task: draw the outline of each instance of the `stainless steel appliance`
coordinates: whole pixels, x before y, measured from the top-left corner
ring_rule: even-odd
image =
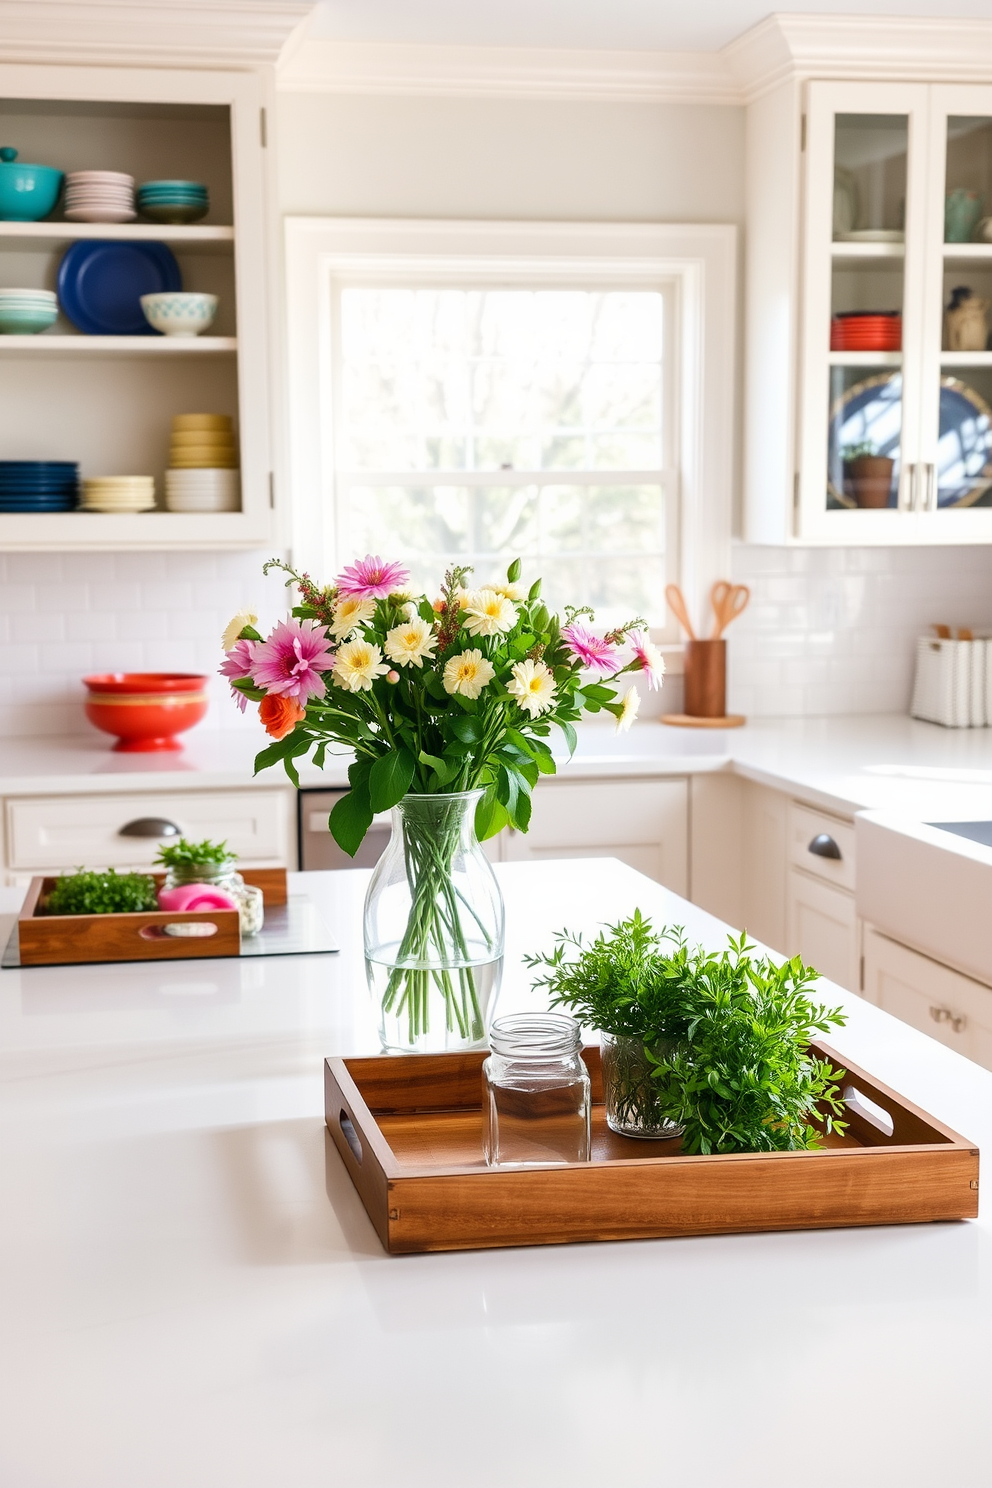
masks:
[[[335,804],[346,792],[342,790],[304,790],[298,793],[300,864],[301,870],[322,870],[374,866],[384,850],[390,835],[390,819],[387,813],[375,819],[355,857],[351,859],[336,843],[328,828],[328,817]]]

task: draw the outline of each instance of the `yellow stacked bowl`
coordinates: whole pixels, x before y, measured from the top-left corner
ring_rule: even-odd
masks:
[[[170,466],[166,473],[166,507],[175,512],[236,512],[240,506],[237,447],[231,418],[224,414],[179,414],[173,418],[170,461]]]

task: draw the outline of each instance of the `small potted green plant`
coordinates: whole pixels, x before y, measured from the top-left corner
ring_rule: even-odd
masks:
[[[812,1149],[831,1131],[843,1131],[844,1100],[836,1084],[837,1072],[809,1048],[813,1037],[847,1021],[842,1009],[814,1005],[805,993],[818,974],[796,957],[781,963],[756,953],[743,934],[720,953],[689,947],[680,926],[656,932],[638,911],[629,919],[610,927],[587,947],[580,936],[563,931],[550,955],[530,957],[527,964],[545,970],[534,986],[546,987],[553,1005],[565,1006],[582,1022],[602,1031],[604,1092],[609,1126],[622,1135],[662,1137],[681,1129],[683,1151],[692,1154]]]
[[[43,912],[48,915],[86,915],[147,912],[158,909],[155,882],[149,875],[135,872],[118,874],[115,870],[93,871],[80,868],[73,873],[61,875],[55,882],[44,903]]]
[[[845,493],[851,495],[859,508],[870,509],[883,509],[889,505],[894,464],[892,457],[880,455],[875,444],[869,440],[843,446],[840,452],[843,468],[843,481]]]
[[[194,843],[182,837],[176,842],[160,846],[155,861],[167,870],[163,890],[170,890],[193,884],[204,884],[229,894],[238,904],[241,923],[241,933],[246,936],[255,934],[263,927],[264,909],[262,891],[246,883],[236,868],[237,857],[224,842],[205,841]]]

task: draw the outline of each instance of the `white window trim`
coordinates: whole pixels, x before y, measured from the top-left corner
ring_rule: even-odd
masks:
[[[282,484],[290,489],[290,544],[295,561],[322,578],[333,559],[335,473],[326,420],[320,414],[331,385],[331,337],[324,333],[331,314],[333,285],[337,279],[476,278],[593,284],[599,287],[647,287],[667,280],[675,285],[676,322],[673,349],[680,391],[675,443],[679,513],[676,569],[691,612],[704,623],[709,586],[729,573],[733,481],[736,251],[736,229],[729,225],[685,225],[462,222],[290,217],[286,219],[287,322],[286,467]]]

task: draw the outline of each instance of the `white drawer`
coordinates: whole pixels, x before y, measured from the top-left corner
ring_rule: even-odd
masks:
[[[287,864],[292,841],[290,821],[291,793],[287,790],[260,790],[31,798],[9,799],[6,805],[8,864],[10,870],[150,866],[161,843],[170,837],[120,835],[123,827],[138,820],[159,818],[178,827],[182,835],[195,839],[226,840],[234,853],[245,862]]]
[[[789,828],[789,860],[795,867],[853,893],[855,884],[855,831],[853,823],[794,802],[790,805]],[[810,850],[813,843],[824,837],[831,839],[841,857],[826,856]]]

